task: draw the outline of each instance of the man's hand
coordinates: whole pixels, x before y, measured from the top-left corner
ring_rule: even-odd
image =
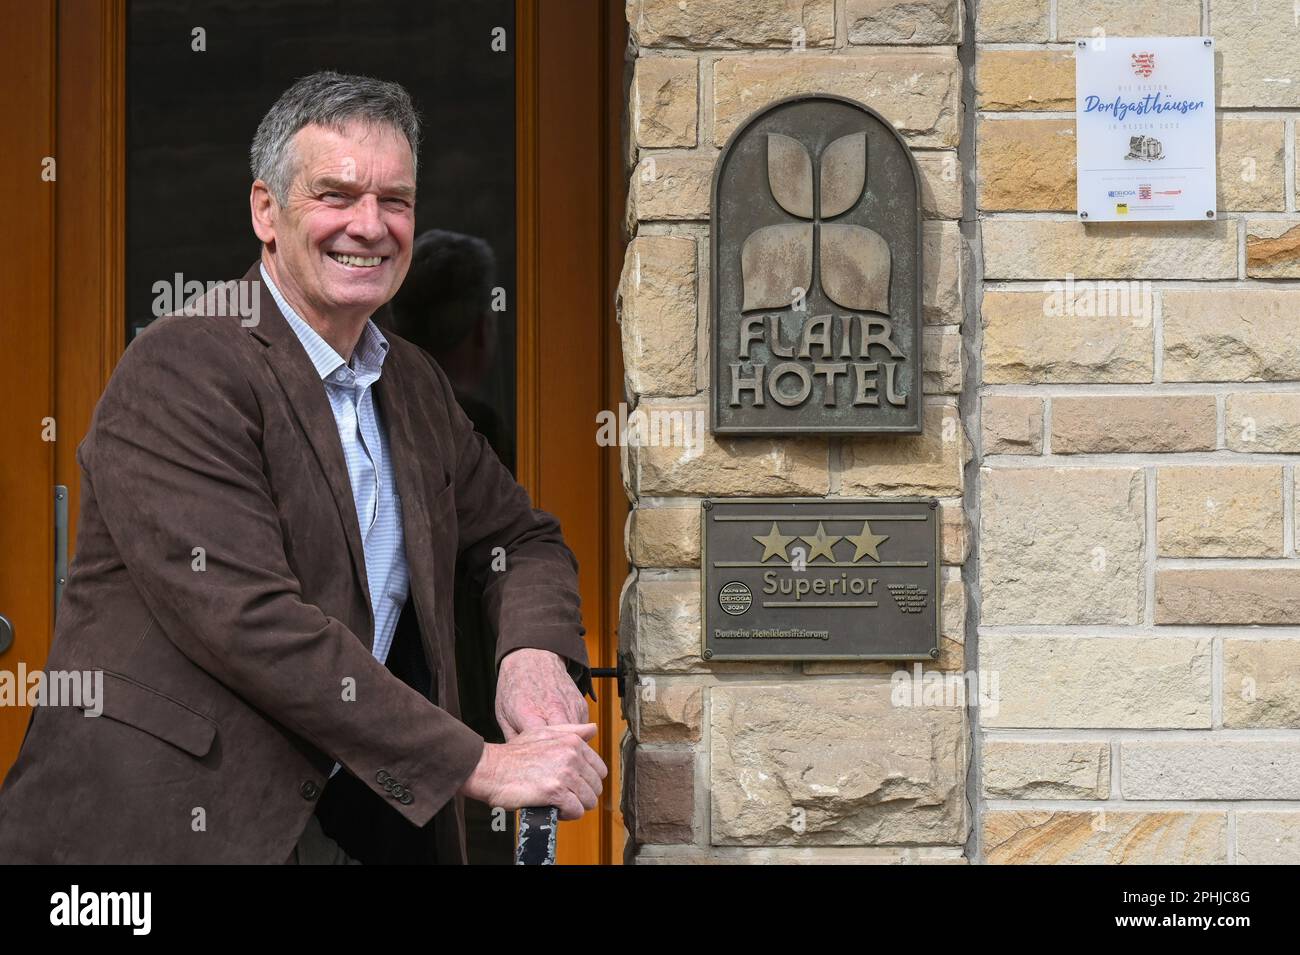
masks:
[[[532,648],[521,648],[508,653],[501,661],[496,692],[495,715],[507,741],[529,730],[554,724],[585,724],[589,717],[587,704],[568,673],[563,658],[551,651]]]
[[[595,736],[598,727],[593,723],[543,726],[520,733],[506,744],[485,744],[479,764],[460,789],[461,794],[494,807],[512,810],[533,806],[556,806],[562,820],[580,819],[585,811],[595,807],[603,787],[601,781],[609,772],[603,762],[586,742]]]

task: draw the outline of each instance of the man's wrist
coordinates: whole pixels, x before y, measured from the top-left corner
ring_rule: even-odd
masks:
[[[492,778],[494,774],[496,762],[496,748],[499,744],[485,742],[478,763],[462,784],[459,791],[461,795],[478,801],[487,802],[493,789]]]
[[[522,650],[532,650],[549,654],[559,660],[569,676],[575,683],[581,695],[596,700],[591,677],[589,665],[581,661],[549,649],[536,647],[516,647],[506,652],[501,658],[498,668],[498,672],[505,667],[507,659]]]
[[[566,663],[567,658],[553,651],[544,648],[524,647],[517,647],[508,651],[502,656],[498,665],[498,672],[506,667],[508,660],[513,664],[523,663],[531,654],[524,654],[520,657],[521,651],[533,651],[533,653],[544,653],[557,659],[562,663]]]

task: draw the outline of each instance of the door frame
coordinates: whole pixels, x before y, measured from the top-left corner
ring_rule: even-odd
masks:
[[[546,0],[546,17],[540,15],[541,0],[516,0],[516,61],[518,478],[537,506],[557,514],[579,559],[590,665],[616,666],[618,595],[627,570],[622,531],[628,510],[616,450],[595,445],[595,414],[622,401],[622,356],[612,308],[623,252],[622,214],[626,184],[621,161],[626,25],[620,8],[587,0]],[[74,551],[81,485],[75,450],[88,429],[94,407],[125,347],[126,77],[127,0],[85,4],[47,0],[22,18],[32,24],[23,50],[11,50],[16,70],[28,69],[32,95],[48,99],[50,152],[57,160],[57,184],[48,211],[36,206],[27,216],[37,231],[15,228],[6,243],[37,257],[28,272],[31,303],[24,305],[34,317],[34,391],[47,387],[59,434],[43,482],[68,486],[68,554]],[[619,745],[625,728],[613,681],[600,681],[592,715],[601,727],[594,744],[610,770],[598,811],[560,828],[559,861],[621,863],[625,831],[619,809]],[[26,562],[39,565],[22,585],[49,609],[43,629],[32,625],[40,614],[23,613],[21,640],[10,653],[33,669],[44,665],[53,631],[53,560],[51,506],[17,529]],[[555,184],[579,185],[586,200],[570,203],[555,195]],[[583,486],[600,490],[576,503],[572,495],[574,467],[580,467]],[[578,375],[568,363],[574,341],[584,341]],[[22,736],[0,754],[6,773]],[[48,232],[48,252],[31,239]]]
[[[81,488],[75,452],[124,344],[125,0],[85,5],[44,0],[9,16],[0,43],[0,66],[15,135],[4,151],[5,206],[12,217],[2,239],[4,267],[0,271],[6,295],[5,348],[18,382],[0,438],[4,452],[0,483],[6,510],[0,533],[0,608],[14,623],[14,644],[0,664],[17,672],[20,660],[29,674],[45,665],[53,634],[55,585],[54,486],[68,488],[67,546],[74,549]],[[0,711],[0,779],[9,772],[32,713],[25,705]]]
[[[623,401],[622,348],[613,306],[625,248],[623,221],[627,185],[623,167],[626,23],[621,6],[587,0],[546,0],[546,18],[539,17],[541,0],[516,0],[517,328],[517,477],[537,506],[557,513],[579,561],[589,663],[594,667],[617,667],[619,594],[628,572],[623,533],[629,509],[617,449],[596,445],[596,414]],[[560,824],[558,862],[622,863],[625,830],[620,808],[621,742],[625,728],[615,681],[599,681],[592,709],[600,730],[593,744],[610,771],[598,809],[576,822]],[[576,459],[581,473],[600,490],[595,500],[584,499],[569,486]]]

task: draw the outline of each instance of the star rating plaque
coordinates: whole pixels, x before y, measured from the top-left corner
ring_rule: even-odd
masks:
[[[702,654],[705,660],[775,659],[792,660],[920,660],[937,658],[939,651],[939,518],[936,500],[908,498],[872,499],[733,498],[702,501]]]

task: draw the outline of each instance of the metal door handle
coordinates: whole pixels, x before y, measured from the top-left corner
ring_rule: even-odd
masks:
[[[624,679],[626,675],[623,657],[619,655],[616,667],[596,667],[590,668],[590,675],[593,680],[602,679],[616,679],[617,692],[620,699],[624,697],[625,693]]]

